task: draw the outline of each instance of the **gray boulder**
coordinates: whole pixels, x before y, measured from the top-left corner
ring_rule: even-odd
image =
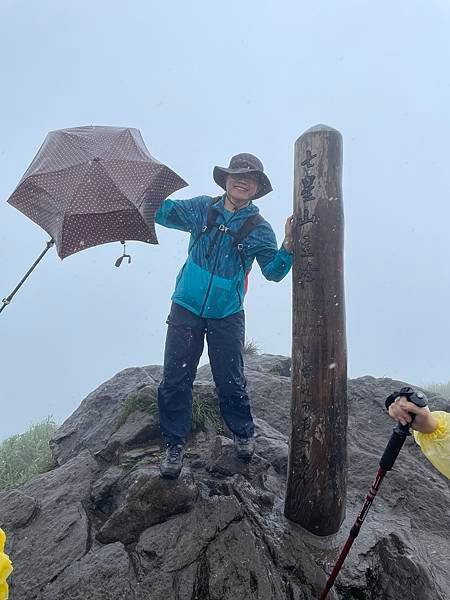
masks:
[[[130,579],[133,580],[133,568],[128,554],[121,543],[112,543],[89,551],[79,560],[75,561],[68,566],[55,581],[51,582],[43,591],[42,600],[60,600],[64,599],[77,600],[84,600],[93,598],[101,600],[131,600],[135,598]]]
[[[172,516],[189,510],[194,503],[197,495],[197,489],[191,476],[185,472],[175,481],[166,481],[160,478],[157,469],[146,467],[139,467],[123,480],[122,490],[118,490],[117,507],[99,531],[97,538],[100,542],[108,544],[117,541],[129,544],[136,540],[139,534],[147,528],[164,521]]]
[[[148,385],[157,388],[157,380],[144,368],[129,368],[120,372],[111,379],[100,386],[85,398],[76,410],[56,432],[51,444],[53,452],[58,464],[62,464],[77,454],[83,449],[88,449],[93,453],[103,450],[111,437],[117,431],[121,410],[131,392],[136,392],[141,386]]]
[[[288,358],[262,354],[246,358],[246,373],[255,416],[256,454],[249,466],[237,461],[226,431],[217,432],[218,421],[207,421],[188,441],[183,473],[178,481],[160,480],[157,467],[163,453],[156,415],[146,408],[154,402],[162,367],[126,368],[87,397],[56,433],[52,446],[58,466],[18,488],[0,493],[0,524],[8,533],[7,549],[15,565],[11,580],[11,600],[89,599],[94,600],[310,600],[317,599],[362,504],[377,469],[379,460],[393,427],[384,410],[384,397],[404,384],[395,380],[364,377],[349,381],[349,479],[347,517],[339,533],[329,538],[316,538],[283,516],[288,453],[287,436],[291,395]],[[387,476],[329,598],[333,600],[355,598],[360,600],[449,599],[450,545],[449,485],[422,456],[412,439],[408,441],[393,470]],[[217,402],[209,367],[200,368],[195,389],[197,396],[210,405]],[[434,408],[449,409],[447,398],[433,397]],[[131,413],[123,416],[132,396],[133,401]]]
[[[37,477],[16,491],[0,493],[0,524],[8,533],[8,550],[13,560],[15,576],[12,581],[12,599],[40,600],[47,585],[58,578],[70,565],[83,558],[90,548],[92,527],[88,509],[91,486],[98,472],[96,463],[88,451],[85,450],[61,467]],[[27,500],[25,512],[21,504],[24,496]]]

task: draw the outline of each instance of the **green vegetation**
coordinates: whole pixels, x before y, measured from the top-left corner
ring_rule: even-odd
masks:
[[[57,427],[52,417],[48,416],[43,422],[32,425],[25,433],[12,436],[0,444],[0,490],[5,490],[22,484],[30,480],[36,475],[49,470],[55,466],[49,444],[51,438]]]
[[[450,397],[450,380],[445,383],[438,383],[434,382],[422,385],[421,387],[426,390],[433,393],[441,395],[446,397]]]
[[[193,396],[192,415],[192,431],[198,431],[206,428],[209,421],[217,433],[223,433],[223,427],[222,420],[217,403],[206,397],[194,392]],[[122,407],[119,417],[117,427],[118,428],[124,423],[129,415],[138,410],[145,412],[149,412],[158,417],[157,395],[155,390],[148,385],[140,390],[130,393]]]
[[[192,427],[193,431],[201,430],[206,428],[207,422],[210,422],[214,429],[218,434],[222,434],[224,432],[222,420],[217,402],[212,403],[199,395],[194,393],[193,397],[192,416]]]
[[[157,407],[157,398],[156,391],[148,385],[140,390],[134,391],[130,393],[122,406],[118,419],[117,428],[124,424],[130,414],[136,411],[148,412],[149,410],[151,414],[157,415],[158,410]]]
[[[251,356],[255,356],[259,354],[260,352],[260,348],[251,340],[244,344],[244,355]]]

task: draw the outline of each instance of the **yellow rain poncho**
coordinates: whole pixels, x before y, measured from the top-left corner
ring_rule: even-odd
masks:
[[[6,538],[4,531],[0,527],[0,600],[7,600],[9,595],[9,589],[6,580],[12,571],[13,570],[11,562],[8,556],[4,553],[4,549]]]
[[[431,433],[425,433],[414,431],[414,437],[422,451],[434,466],[437,469],[448,478],[450,479],[450,413],[442,411],[435,411],[431,413],[438,423],[438,427]]]

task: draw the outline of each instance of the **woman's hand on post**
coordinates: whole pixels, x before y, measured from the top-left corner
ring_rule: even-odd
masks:
[[[292,253],[293,251],[293,242],[294,220],[294,216],[290,215],[287,220],[285,226],[285,235],[283,245],[286,251]]]

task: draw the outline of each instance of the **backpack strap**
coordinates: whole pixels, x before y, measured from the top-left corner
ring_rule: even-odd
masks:
[[[206,226],[203,227],[202,232],[203,234],[207,230],[211,230],[215,223],[220,212],[213,206],[221,199],[220,195],[219,197],[213,198],[207,210],[207,221]]]
[[[264,221],[264,218],[258,213],[247,218],[239,230],[235,233],[232,234],[234,238],[232,244],[239,251],[244,248],[241,248],[243,240],[247,237],[256,226]]]
[[[217,209],[213,208],[215,204],[220,201],[221,197],[222,196],[218,196],[213,198],[208,206],[207,213],[207,221],[205,225],[204,225],[194,241],[192,245],[191,250],[197,243],[203,234],[212,229],[217,219],[218,213]]]
[[[229,233],[233,236],[233,240],[232,245],[237,251],[241,261],[242,267],[245,273],[245,257],[244,252],[243,241],[251,232],[258,224],[264,222],[264,218],[258,213],[249,217],[248,217],[241,227],[236,233],[229,231]]]
[[[242,267],[245,273],[245,258],[243,250],[243,241],[259,223],[264,222],[264,218],[258,213],[247,218],[236,233],[224,225],[216,225],[217,218],[220,213],[214,206],[221,199],[221,195],[212,199],[207,210],[207,218],[206,223],[195,239],[191,249],[196,245],[202,235],[210,231],[216,226],[217,230],[208,248],[207,255],[209,257],[217,241],[220,232],[228,234],[233,237],[232,245],[237,251],[241,261]]]

